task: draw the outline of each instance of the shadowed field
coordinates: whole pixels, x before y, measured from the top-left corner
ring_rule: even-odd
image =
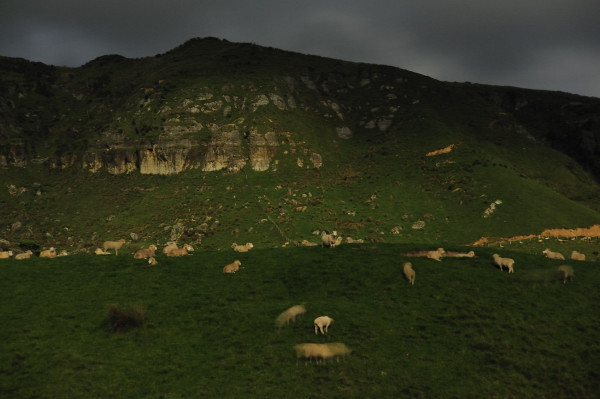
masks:
[[[231,251],[199,251],[185,258],[158,257],[159,265],[151,268],[129,256],[81,256],[23,261],[6,260],[0,264],[1,335],[0,340],[0,391],[3,397],[191,397],[303,397],[307,398],[390,397],[564,397],[593,398],[598,391],[600,300],[598,265],[592,262],[574,262],[575,279],[567,285],[551,277],[559,263],[538,256],[507,252],[501,254],[515,258],[515,275],[498,271],[491,262],[492,249],[476,249],[476,258],[432,260],[410,257],[416,272],[415,286],[410,286],[400,271],[406,258],[396,255],[415,248],[399,245],[343,246],[333,249],[310,248],[258,249],[242,254]],[[345,358],[320,364],[296,359],[294,345],[304,342],[343,342],[353,351]],[[141,327],[114,333],[109,324],[109,304],[118,304],[124,309],[144,309]],[[276,315],[293,305],[304,303],[308,312],[283,329],[275,328]],[[311,320],[324,314],[336,319],[326,335],[315,336]],[[242,268],[237,274],[222,274],[222,266],[236,259],[242,260]]]

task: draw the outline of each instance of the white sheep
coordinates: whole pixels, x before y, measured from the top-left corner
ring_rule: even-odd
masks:
[[[22,253],[16,254],[14,258],[17,260],[29,259],[32,255],[33,254],[31,250],[27,250],[26,252]]]
[[[102,246],[103,251],[107,251],[110,249],[114,249],[115,251],[115,255],[118,255],[118,251],[122,246],[125,242],[124,238],[117,241],[105,241]]]
[[[183,244],[185,245],[181,248],[176,248],[172,249],[168,252],[165,254],[169,257],[175,257],[187,255],[190,255],[189,251],[193,251],[193,247],[192,246],[188,244]]]
[[[10,251],[0,251],[0,259],[7,259],[13,256],[13,252],[9,250]]]
[[[412,267],[412,263],[410,262],[405,262],[403,266],[403,273],[405,277],[409,282],[412,285],[414,285],[416,274],[413,268]]]
[[[223,273],[231,273],[231,274],[235,273],[240,270],[241,262],[242,261],[236,260],[235,261],[223,267]]]
[[[165,245],[163,249],[163,253],[166,254],[172,250],[174,249],[178,249],[177,242],[175,241],[170,241]]]
[[[499,266],[500,271],[502,271],[504,266],[508,269],[508,273],[514,273],[514,260],[510,258],[503,258],[501,257],[497,254],[493,254],[493,257],[495,264]]]
[[[445,251],[443,255],[445,257],[454,257],[461,258],[466,257],[471,258],[475,256],[474,250],[473,252],[472,250],[470,251],[465,253],[465,252]]]
[[[105,251],[101,248],[95,248],[97,249],[93,252],[97,255],[110,255],[110,253],[106,251]]]
[[[446,251],[442,248],[438,248],[437,250],[431,251],[427,251],[426,256],[427,258],[432,259],[437,261],[441,261],[441,257],[444,256],[445,252]]]
[[[312,242],[311,242],[305,239],[304,239],[298,244],[301,246],[316,246],[319,244]]]
[[[335,241],[331,244],[331,247],[335,247],[340,245],[343,241],[343,238],[340,236],[338,236]]]
[[[325,231],[323,231],[321,235],[322,244],[322,247],[334,247],[337,239],[338,237],[337,235],[337,231],[334,231],[330,234]]]
[[[231,247],[232,248],[237,252],[247,252],[254,247],[252,243],[249,242],[243,245],[238,245],[237,243],[233,243]]]
[[[572,260],[585,261],[586,259],[586,255],[575,250],[573,250],[570,257]]]
[[[290,323],[296,320],[296,317],[306,313],[306,308],[302,305],[294,305],[280,314],[275,321],[276,326],[281,328],[281,327]]]
[[[364,239],[353,239],[350,237],[346,237],[346,242],[350,244],[360,244],[364,243]]]
[[[69,254],[67,250],[61,250],[60,253],[57,254],[57,258],[58,257],[68,256]]]
[[[151,244],[148,248],[142,249],[137,250],[134,254],[134,259],[144,259],[148,258],[153,257],[155,256],[155,252],[157,248],[154,244]]]
[[[314,321],[314,327],[315,335],[318,335],[318,331],[320,331],[322,335],[328,332],[328,327],[332,324],[334,320],[328,316],[318,316]]]
[[[331,350],[326,344],[308,343],[302,343],[294,346],[296,353],[297,359],[309,359],[307,360],[315,359],[317,362],[326,360],[333,357],[333,354]]]
[[[149,265],[154,266],[158,264],[157,260],[153,257],[149,257],[151,258],[148,258],[148,263]]]
[[[574,271],[572,267],[568,265],[562,265],[558,267],[557,272],[559,278],[563,280],[563,284],[567,282],[567,280],[572,280],[572,279],[574,275]]]
[[[54,247],[49,248],[51,249],[41,251],[39,256],[42,258],[52,258],[56,257],[56,251]]]
[[[547,248],[541,252],[546,255],[547,258],[552,259],[565,260],[565,258],[562,254],[558,252],[554,252]]]
[[[313,343],[302,343],[294,346],[298,360],[301,358],[310,360],[314,358],[317,362],[321,361],[325,361],[334,357],[339,361],[339,357],[347,355],[352,351],[343,343],[325,343],[321,344]]]

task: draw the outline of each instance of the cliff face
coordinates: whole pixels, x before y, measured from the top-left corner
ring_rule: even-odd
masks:
[[[319,168],[338,151],[342,142],[359,142],[381,145],[420,124],[432,127],[432,133],[442,126],[478,134],[496,129],[518,131],[567,154],[600,178],[600,100],[567,94],[469,84],[449,84],[396,68],[343,62],[281,51],[248,44],[238,44],[214,40],[193,40],[163,55],[135,60],[117,56],[103,56],[79,68],[59,68],[0,56],[0,71],[5,79],[0,80],[0,167],[23,167],[33,162],[46,164],[52,169],[81,168],[93,173],[103,170],[113,174],[132,173],[169,175],[193,169],[205,172],[226,171],[234,173],[246,168],[261,172],[278,169],[281,161],[302,168]]]

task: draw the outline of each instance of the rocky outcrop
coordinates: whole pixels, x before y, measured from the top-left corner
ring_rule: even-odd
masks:
[[[240,133],[235,125],[228,125],[223,127],[213,126],[211,128],[213,135],[209,143],[202,168],[203,171],[217,171],[225,169],[231,172],[237,172],[243,168],[247,162],[247,158],[242,153],[242,139]]]
[[[249,134],[249,142],[250,146],[249,151],[249,158],[252,169],[256,171],[265,171],[269,168],[271,161],[275,155],[278,145],[277,137],[275,132],[270,132],[263,134],[254,131]]]

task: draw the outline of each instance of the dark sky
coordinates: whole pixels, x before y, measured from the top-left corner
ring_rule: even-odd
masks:
[[[296,0],[0,0],[0,55],[23,58],[55,65],[79,66],[101,55],[118,54],[128,57],[144,57],[166,52],[191,38],[211,36],[235,42],[249,42],[281,49],[353,61],[391,65],[447,81],[464,81],[560,91],[600,97],[600,1],[588,0]]]

